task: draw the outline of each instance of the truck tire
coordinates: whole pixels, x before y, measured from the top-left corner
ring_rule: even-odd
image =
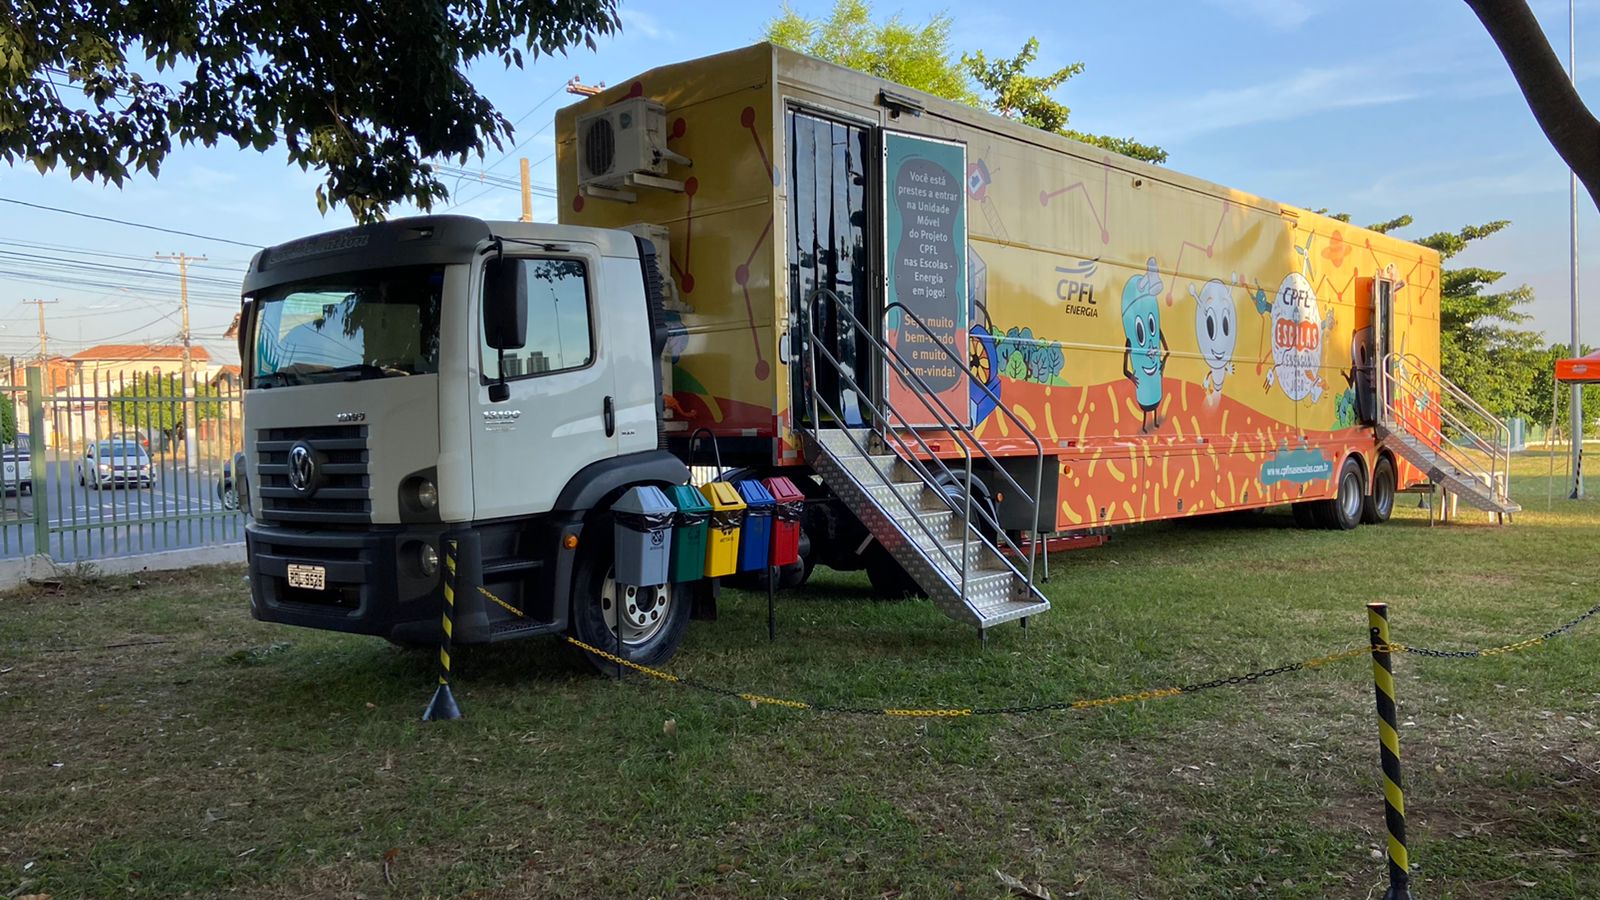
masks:
[[[1331,530],[1351,530],[1361,524],[1364,501],[1363,470],[1357,456],[1352,455],[1346,458],[1341,467],[1335,497],[1325,502],[1321,516],[1325,527]]]
[[[1383,524],[1389,520],[1393,511],[1397,487],[1397,478],[1393,463],[1387,456],[1380,456],[1374,468],[1372,479],[1372,488],[1363,505],[1362,522],[1368,524]]]
[[[690,592],[673,585],[643,588],[618,584],[613,578],[611,527],[609,519],[584,528],[585,547],[575,569],[569,622],[573,635],[584,643],[642,665],[657,666],[671,659],[683,640],[691,612]],[[617,664],[586,651],[581,655],[602,674],[616,674]],[[614,617],[619,609],[623,615],[622,653],[618,654]]]

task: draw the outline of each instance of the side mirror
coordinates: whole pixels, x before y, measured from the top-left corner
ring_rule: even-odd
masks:
[[[483,301],[485,340],[488,347],[498,351],[517,350],[526,344],[527,312],[526,268],[521,261],[513,258],[497,257],[486,261],[485,268]]]

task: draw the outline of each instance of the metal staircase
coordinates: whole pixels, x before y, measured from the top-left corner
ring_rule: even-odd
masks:
[[[1441,374],[1413,354],[1389,354],[1379,368],[1379,418],[1376,429],[1379,442],[1426,473],[1431,482],[1502,521],[1522,508],[1509,497],[1509,473],[1511,438],[1509,427]]]
[[[947,616],[981,630],[1048,611],[1050,605],[1034,584],[1035,540],[1025,552],[1006,534],[984,503],[973,504],[974,466],[1032,512],[1028,521],[1036,523],[1044,469],[1043,443],[1002,403],[995,406],[1034,447],[1035,476],[1030,491],[1019,484],[976,438],[963,415],[956,415],[895,348],[881,339],[879,329],[866,326],[831,290],[816,291],[803,314],[805,421],[798,421],[809,463],[829,488],[860,520],[875,539]],[[885,393],[870,392],[857,382],[856,367],[844,365],[818,333],[819,305],[825,301],[841,332],[847,328],[870,349],[855,365],[903,379],[920,403],[913,419],[894,407]],[[970,384],[975,384],[966,363],[912,311],[897,303],[889,305],[928,339],[917,344],[922,353],[935,346],[962,372],[962,413]],[[820,371],[829,373],[833,383],[854,393],[871,427],[845,428],[838,397],[824,396],[816,377]]]

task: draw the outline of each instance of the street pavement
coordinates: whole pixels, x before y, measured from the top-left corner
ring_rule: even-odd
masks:
[[[46,462],[47,480],[33,487],[45,500],[46,519],[51,529],[46,552],[58,562],[80,562],[150,552],[243,541],[243,515],[224,506],[217,489],[222,464],[204,461],[191,471],[182,461],[158,456],[153,464],[155,482],[150,488],[79,486],[74,457]],[[34,498],[12,492],[0,499],[0,559],[21,557],[35,553]]]

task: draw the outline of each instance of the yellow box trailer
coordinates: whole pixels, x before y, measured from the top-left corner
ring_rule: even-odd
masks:
[[[656,241],[672,272],[668,435],[680,446],[689,433],[708,428],[740,465],[815,469],[856,515],[903,564],[896,540],[925,547],[943,542],[889,486],[910,469],[929,484],[973,484],[1000,534],[1093,533],[1108,526],[1289,503],[1303,524],[1346,528],[1387,519],[1397,491],[1443,485],[1492,513],[1511,512],[1497,421],[1486,440],[1449,416],[1459,392],[1439,375],[1439,256],[1429,248],[1139,161],[764,43],[648,71],[557,113],[557,161],[562,223],[629,228]]]

